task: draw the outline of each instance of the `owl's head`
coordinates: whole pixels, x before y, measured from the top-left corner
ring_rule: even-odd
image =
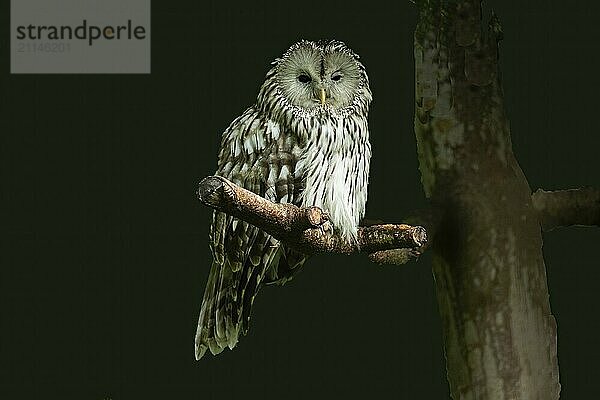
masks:
[[[259,96],[259,103],[267,101],[274,107],[273,100],[281,106],[312,114],[319,111],[334,112],[363,108],[367,109],[371,99],[368,79],[364,66],[358,61],[359,57],[342,42],[334,40],[313,42],[313,41],[302,40],[289,48],[282,57],[275,60]]]

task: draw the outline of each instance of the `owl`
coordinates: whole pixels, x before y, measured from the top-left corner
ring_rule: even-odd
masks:
[[[273,202],[320,207],[327,213],[335,234],[350,242],[356,242],[358,225],[365,212],[371,152],[368,129],[368,112],[372,97],[366,72],[357,55],[342,42],[335,40],[313,41],[301,40],[273,62],[259,91],[256,103],[243,112],[223,133],[216,174]],[[214,356],[227,347],[233,349],[240,334],[247,334],[251,308],[256,294],[263,285],[283,284],[298,273],[307,257],[246,222],[217,211],[213,215],[210,231],[210,243],[213,259],[202,303],[195,340],[195,357],[199,360],[208,349]]]

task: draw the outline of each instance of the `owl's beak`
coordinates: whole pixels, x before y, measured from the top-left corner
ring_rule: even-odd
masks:
[[[326,93],[324,88],[321,88],[320,91],[320,95],[321,105],[324,105],[326,100]]]

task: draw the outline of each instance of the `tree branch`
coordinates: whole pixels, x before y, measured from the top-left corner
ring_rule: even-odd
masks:
[[[403,265],[413,260],[417,260],[429,247],[433,241],[440,224],[442,215],[440,208],[431,205],[427,208],[418,210],[409,217],[403,219],[409,224],[423,226],[428,234],[427,242],[417,248],[408,248],[385,250],[379,251],[369,254],[369,259],[373,262],[382,265]]]
[[[553,191],[545,191],[539,188],[532,196],[533,205],[538,213],[540,223],[544,231],[549,231],[558,227],[577,225],[600,226],[600,190],[593,188],[580,188],[576,189]]]
[[[422,247],[427,241],[427,235],[424,227],[401,224],[385,224],[359,228],[357,243],[349,243],[338,236],[332,234],[326,213],[318,207],[307,207],[301,208],[291,204],[281,203],[274,203],[219,176],[209,176],[199,183],[197,194],[200,201],[207,206],[245,221],[265,231],[274,237],[307,254],[322,252],[330,252],[346,254],[360,251],[368,253],[399,248],[414,249]]]

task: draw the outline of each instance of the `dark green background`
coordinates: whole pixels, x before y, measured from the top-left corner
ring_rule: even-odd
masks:
[[[152,75],[9,75],[8,1],[1,8],[0,119],[1,204],[0,359],[0,398],[99,399],[171,398],[225,399],[237,397],[286,398],[382,398],[439,399],[448,398],[440,329],[429,257],[403,267],[377,267],[364,257],[318,256],[308,262],[303,273],[287,286],[263,289],[255,302],[251,330],[235,350],[193,361],[193,338],[210,258],[207,240],[210,211],[196,201],[194,193],[198,180],[214,172],[221,131],[253,101],[271,61],[299,38],[338,37],[360,54],[370,76],[374,100],[370,114],[373,154],[368,216],[397,222],[405,213],[423,204],[412,124],[414,85],[412,37],[417,12],[406,0],[398,4],[369,1],[297,2],[161,2],[154,0],[152,12]],[[514,150],[533,188],[569,188],[584,185],[600,186],[598,108],[600,28],[593,2],[535,1],[493,1],[505,30],[501,59],[507,111],[511,122]],[[563,399],[587,398],[600,390],[598,266],[599,229],[569,228],[546,234],[544,247],[553,310],[557,318]]]

